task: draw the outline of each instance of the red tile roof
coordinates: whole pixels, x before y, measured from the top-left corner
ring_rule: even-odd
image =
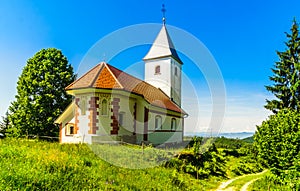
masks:
[[[161,90],[151,85],[146,82],[141,80],[126,73],[106,63],[102,62],[96,66],[80,78],[68,86],[67,85],[66,90],[78,89],[87,88],[112,89],[118,89],[134,93],[143,96],[146,100],[148,102],[152,105],[156,106],[177,112],[186,114],[178,105],[177,105]]]

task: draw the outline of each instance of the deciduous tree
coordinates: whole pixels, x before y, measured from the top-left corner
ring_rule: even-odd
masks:
[[[27,62],[17,83],[17,92],[16,99],[9,108],[10,113],[9,118],[10,123],[7,132],[17,136],[29,134],[37,135],[58,136],[58,129],[54,124],[54,120],[58,117],[71,101],[71,96],[67,95],[64,89],[69,84],[74,81],[75,78],[72,67],[68,62],[67,58],[63,55],[61,51],[54,48],[49,48],[47,49],[43,49],[38,52],[31,58]]]
[[[264,121],[261,126],[258,126],[254,137],[255,145],[258,150],[258,154],[261,158],[265,160],[270,168],[272,173],[276,175],[279,179],[290,183],[293,188],[300,187],[300,181],[299,183],[300,173],[300,115],[297,111],[289,109],[284,109],[275,114],[270,116],[268,120]]]

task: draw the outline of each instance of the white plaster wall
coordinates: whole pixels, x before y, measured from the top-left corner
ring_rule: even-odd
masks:
[[[69,123],[69,122],[74,120],[74,116],[72,120],[72,116],[70,114],[62,123],[61,138],[61,142],[64,143],[75,143],[75,141],[73,137],[74,136],[67,136],[66,133],[66,124]]]
[[[153,113],[150,112],[149,114],[150,118],[149,116],[148,131],[148,141],[149,141],[154,144],[158,144],[174,142],[181,142],[182,140],[183,135],[182,118],[175,117],[161,114]],[[176,130],[171,132],[164,132],[156,131],[154,133],[155,127],[155,116],[158,115],[162,117],[162,129],[160,130],[169,130],[171,131],[171,122],[172,118],[175,118],[176,120]]]
[[[170,97],[171,97],[171,58],[160,58],[162,59],[149,60],[145,61],[145,81],[154,86],[161,89]],[[160,74],[155,74],[155,67],[159,65],[160,67]]]
[[[176,120],[176,131],[181,131],[182,129],[182,120],[184,119],[175,117],[163,115],[155,113],[149,113],[149,116],[151,116],[151,118],[149,118],[148,129],[150,131],[156,130],[155,129],[155,116],[158,115],[162,117],[162,129],[160,130],[171,130],[171,122],[172,118],[175,118]]]
[[[179,105],[181,105],[181,95],[182,73],[182,65],[178,63],[175,59],[168,57],[170,58],[162,58],[151,60],[149,60],[145,61],[145,81],[156,87],[161,89],[162,90]],[[160,67],[160,74],[155,74],[155,68],[159,65]],[[177,77],[175,74],[175,66],[177,69]]]
[[[137,113],[136,130],[136,134],[137,142],[138,144],[142,142],[143,141],[144,131],[144,113],[145,101],[141,99],[137,99]]]
[[[98,114],[99,112],[98,121],[97,127],[98,125],[98,131],[97,129],[96,134],[101,136],[110,135],[110,131],[112,130],[111,125],[112,120],[111,118],[112,114],[111,109],[112,108],[111,103],[112,99],[110,95],[104,94],[98,94],[99,100],[98,105],[99,103]],[[103,98],[104,99],[106,99],[108,103],[108,115],[102,115],[101,111],[102,105]],[[103,96],[104,95],[106,96]]]
[[[171,91],[171,96],[169,97],[173,98],[174,102],[178,104],[180,107],[181,103],[181,92],[182,74],[182,65],[177,62],[177,61],[172,58],[171,61],[172,64],[171,65],[172,70],[171,77],[171,86],[173,87]],[[177,68],[177,75],[175,75],[175,68]]]
[[[119,109],[119,113],[124,113],[123,121],[123,125],[124,126],[120,127],[118,134],[121,135],[133,135],[134,129],[133,127],[134,123],[134,117],[133,115],[134,105],[136,101],[137,100],[124,96],[119,96],[120,100],[119,104],[120,108]]]

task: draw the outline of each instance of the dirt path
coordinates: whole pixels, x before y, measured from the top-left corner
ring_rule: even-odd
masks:
[[[237,177],[236,177],[225,182],[222,182],[219,187],[218,187],[216,191],[224,191],[225,188],[234,181],[245,176],[245,175]]]
[[[254,179],[253,179],[245,184],[243,186],[240,190],[241,191],[247,191],[249,185],[253,183],[254,182],[260,178],[256,178]]]
[[[235,190],[234,187],[228,187],[232,182],[238,179],[239,179],[249,176],[256,175],[258,176],[268,171],[266,170],[265,170],[261,172],[260,173],[244,175],[236,177],[225,182],[222,182],[219,187],[218,187],[216,191],[233,191]],[[255,178],[251,180],[244,184],[242,188],[241,187],[240,191],[247,191],[248,186],[254,182],[255,181],[259,179],[260,178]]]

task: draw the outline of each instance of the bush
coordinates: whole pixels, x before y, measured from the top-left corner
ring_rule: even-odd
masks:
[[[226,164],[224,157],[219,153],[214,144],[213,144],[209,147],[207,151],[203,152],[200,151],[205,150],[200,146],[199,146],[198,142],[195,142],[193,148],[190,149],[193,151],[184,151],[178,154],[177,156],[166,163],[166,167],[176,168],[179,172],[184,172],[190,174],[196,178],[199,179],[203,179],[207,178],[211,176],[220,177],[226,177],[225,162]]]
[[[238,162],[231,167],[230,168],[233,173],[237,175],[239,175],[255,173],[261,172],[263,170],[263,166],[253,158],[246,156],[247,157],[242,157]]]
[[[286,109],[280,111],[275,115],[270,116],[268,120],[263,122],[261,126],[258,126],[254,138],[256,146],[258,150],[258,154],[261,158],[265,160],[270,169],[273,174],[282,179],[285,183],[295,187],[299,186],[300,182],[299,180],[300,174],[300,135],[300,114],[295,111]]]

